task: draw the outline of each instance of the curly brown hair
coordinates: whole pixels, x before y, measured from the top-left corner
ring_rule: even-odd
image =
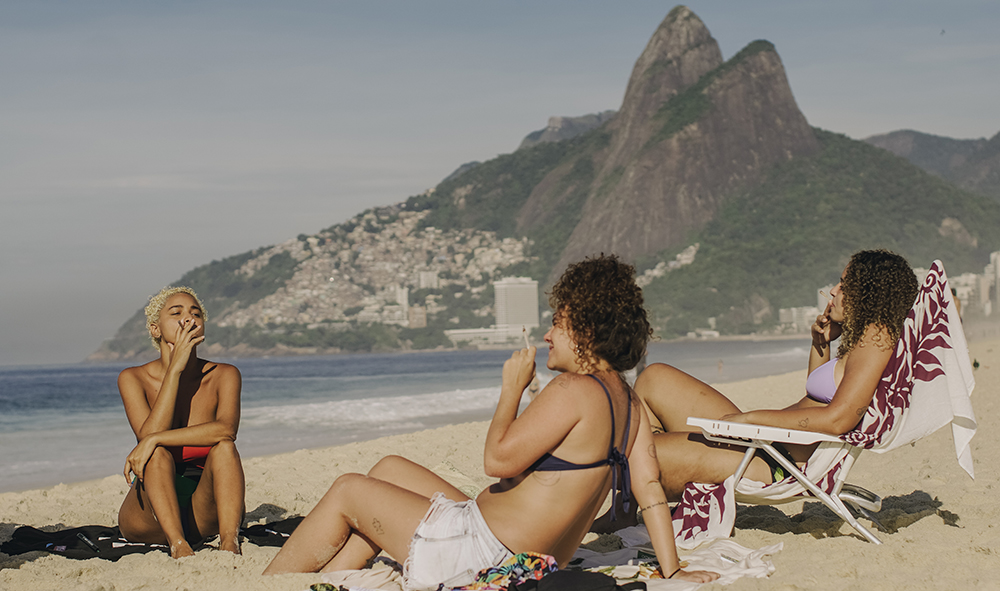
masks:
[[[615,255],[602,255],[569,265],[549,295],[549,304],[556,313],[555,321],[564,317],[578,347],[577,357],[586,369],[593,369],[597,359],[604,359],[616,372],[624,372],[636,366],[643,356],[652,332],[643,303],[642,289],[634,281],[635,269]]]
[[[844,296],[844,318],[838,356],[843,357],[857,345],[868,326],[873,325],[885,329],[891,337],[890,348],[898,340],[905,318],[912,307],[919,288],[917,280],[910,266],[902,256],[885,250],[869,250],[856,253],[852,256],[845,270],[841,285]]]

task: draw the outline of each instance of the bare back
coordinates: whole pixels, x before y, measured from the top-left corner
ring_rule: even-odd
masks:
[[[612,467],[603,465],[586,469],[559,471],[538,471],[527,469],[515,477],[505,478],[483,491],[476,500],[493,533],[514,552],[546,547],[561,565],[565,565],[590,527],[612,485]],[[630,454],[638,428],[640,408],[637,399],[629,396],[628,389],[614,373],[605,372],[600,378],[608,390],[614,410],[614,440],[612,443],[612,425],[608,399],[599,383],[585,375],[563,374],[554,379],[520,416],[539,429],[545,429],[546,417],[533,414],[554,413],[548,416],[579,415],[555,447],[545,451],[565,461],[583,465],[607,459],[610,443]],[[630,441],[622,442],[627,432]]]

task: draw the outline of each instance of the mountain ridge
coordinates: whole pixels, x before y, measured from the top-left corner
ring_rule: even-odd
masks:
[[[597,127],[564,140],[541,142],[485,162],[464,164],[432,189],[398,204],[370,209],[323,231],[200,266],[180,278],[200,293],[210,311],[208,355],[323,353],[451,346],[443,334],[445,328],[489,326],[493,321],[491,280],[522,274],[549,285],[567,262],[604,250],[635,262],[644,278],[646,297],[658,335],[682,335],[714,318],[724,333],[746,333],[773,326],[777,307],[811,302],[810,291],[834,278],[852,250],[882,246],[896,248],[905,256],[943,253],[951,271],[979,270],[987,253],[1000,248],[1000,203],[956,188],[882,149],[810,126],[796,104],[777,50],[768,41],[755,41],[725,61],[706,26],[686,7],[678,6],[660,24],[636,62],[620,110]],[[140,309],[92,358],[129,359],[150,354]],[[426,327],[409,324],[408,308],[426,313]],[[667,266],[683,250],[685,265]]]
[[[1000,131],[989,139],[983,138],[964,140],[933,135],[912,130],[898,130],[893,132],[868,137],[862,141],[887,150],[964,189],[1000,200]]]

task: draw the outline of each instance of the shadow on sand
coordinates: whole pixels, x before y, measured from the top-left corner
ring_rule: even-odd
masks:
[[[861,538],[848,526],[842,534],[841,526],[845,523],[822,503],[806,501],[803,505],[802,511],[796,515],[787,515],[774,506],[759,505],[753,506],[739,505],[735,522],[735,528],[761,530],[779,534],[789,533],[798,534],[808,534],[817,538],[850,535]],[[941,518],[944,525],[958,527],[959,516],[941,508],[944,503],[924,492],[919,490],[903,496],[891,496],[883,499],[882,510],[875,515],[882,527],[884,533],[892,534],[928,516],[936,515]]]

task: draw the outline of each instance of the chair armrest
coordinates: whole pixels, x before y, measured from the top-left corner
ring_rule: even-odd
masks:
[[[816,432],[790,429],[693,417],[688,417],[687,425],[700,428],[705,435],[709,436],[748,440],[758,440],[805,445],[823,441],[843,443],[840,438],[827,434]]]

